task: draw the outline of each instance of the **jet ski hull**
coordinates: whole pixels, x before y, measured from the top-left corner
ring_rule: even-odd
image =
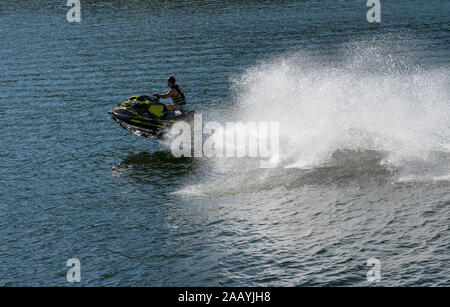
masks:
[[[123,118],[122,116],[112,113],[111,115],[114,120],[123,128],[128,131],[138,135],[151,138],[156,138],[161,137],[169,130],[164,125],[160,125],[158,122],[154,123],[149,123],[145,124],[140,120],[135,120],[127,118]]]
[[[165,106],[156,101],[142,101],[138,100],[140,96],[136,95],[131,97],[125,102],[114,108],[109,112],[112,118],[124,129],[137,135],[152,138],[162,138],[165,134],[169,132],[173,124],[179,122],[187,122],[192,119],[194,112],[192,111],[182,111],[177,114],[174,112],[161,112],[160,117],[147,111],[152,106],[158,106],[163,109],[166,110]]]

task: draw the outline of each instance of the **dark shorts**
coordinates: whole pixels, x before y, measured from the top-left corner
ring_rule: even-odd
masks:
[[[185,109],[185,105],[181,105],[171,104],[170,105],[166,105],[166,106],[168,110],[168,111],[183,110]]]

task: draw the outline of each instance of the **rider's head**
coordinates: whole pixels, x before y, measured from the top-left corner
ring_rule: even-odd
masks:
[[[171,76],[167,78],[167,83],[168,87],[172,87],[174,86],[176,81],[175,78],[176,77]]]

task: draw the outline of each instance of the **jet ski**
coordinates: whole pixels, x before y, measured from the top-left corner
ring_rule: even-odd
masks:
[[[126,130],[138,135],[151,138],[163,138],[166,133],[170,131],[170,129],[174,123],[185,121],[188,122],[192,120],[195,111],[178,110],[169,111],[166,105],[160,102],[158,98],[145,95],[133,95],[135,96],[128,97],[126,101],[119,104],[119,105],[108,112],[117,123]]]

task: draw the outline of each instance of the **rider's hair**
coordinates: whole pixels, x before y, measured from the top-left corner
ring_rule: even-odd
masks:
[[[167,81],[173,84],[175,84],[176,80],[174,76],[171,76],[167,78]]]

